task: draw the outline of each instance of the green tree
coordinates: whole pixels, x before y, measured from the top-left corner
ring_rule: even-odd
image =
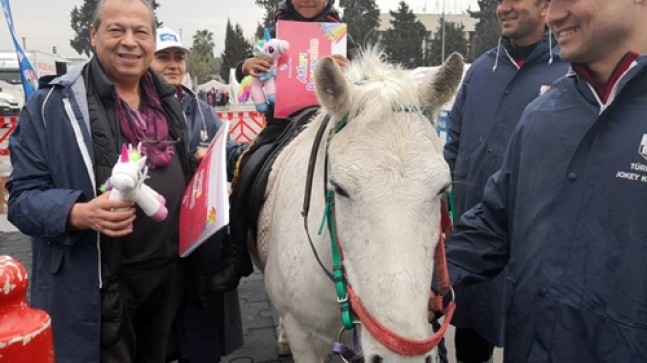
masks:
[[[265,9],[266,12],[264,16],[263,23],[258,25],[256,33],[256,39],[263,39],[263,28],[266,27],[269,29],[274,29],[276,17],[278,13],[279,6],[284,0],[255,0],[255,4],[260,7]]]
[[[385,47],[385,51],[391,61],[400,63],[407,68],[415,68],[423,65],[423,54],[422,43],[427,31],[424,26],[416,17],[405,1],[400,1],[397,11],[389,11],[391,18],[391,28],[385,31],[382,43]]]
[[[445,47],[444,56],[446,57],[453,52],[457,52],[466,57],[468,45],[465,39],[464,34],[465,29],[464,25],[449,21],[445,23]],[[431,42],[430,51],[428,55],[428,64],[433,66],[442,64],[443,45],[442,36],[442,24],[443,20],[442,18]]]
[[[216,69],[216,62],[214,54],[215,43],[213,37],[213,33],[205,29],[203,30],[198,30],[194,35],[191,50],[187,62],[188,70],[198,83],[203,82],[208,79],[208,76],[215,73]]]
[[[486,51],[496,46],[500,35],[500,27],[496,15],[497,2],[492,0],[478,0],[479,11],[468,11],[468,12],[472,18],[479,19],[475,27],[475,35],[473,43],[471,46],[470,59],[476,59]]]
[[[348,24],[348,33],[357,45],[364,47],[377,43],[378,39],[378,30],[380,23],[380,10],[375,0],[340,0],[340,6],[343,10],[343,21]]]
[[[93,52],[89,34],[89,27],[92,21],[93,14],[95,10],[99,0],[84,0],[84,2],[79,9],[76,5],[70,14],[71,18],[71,27],[75,34],[74,38],[70,40],[70,46],[80,54],[84,54],[89,57]]]
[[[226,28],[225,43],[225,47],[223,52],[220,57],[222,62],[221,64],[220,73],[221,77],[227,82],[228,82],[230,68],[235,68],[238,63],[239,62],[247,58],[250,54],[252,47],[245,38],[240,24],[232,25],[229,19]]]
[[[89,28],[92,22],[94,13],[97,7],[99,0],[84,0],[84,1],[80,8],[75,5],[71,12],[70,17],[71,27],[74,32],[74,38],[70,39],[70,46],[80,54],[84,54],[89,57],[93,52],[93,50],[90,39]],[[150,1],[154,11],[160,6],[157,0]],[[155,17],[156,26],[160,26],[163,24]]]

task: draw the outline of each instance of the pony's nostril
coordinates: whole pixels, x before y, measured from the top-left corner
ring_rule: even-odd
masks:
[[[427,356],[425,359],[425,363],[432,363],[432,358],[431,356]]]
[[[373,355],[371,358],[371,363],[382,363],[383,360],[381,356],[377,355]]]

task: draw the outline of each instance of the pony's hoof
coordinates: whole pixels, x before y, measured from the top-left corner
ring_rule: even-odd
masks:
[[[288,341],[283,341],[285,342],[278,342],[277,345],[277,355],[280,357],[289,357],[292,355],[290,347]]]

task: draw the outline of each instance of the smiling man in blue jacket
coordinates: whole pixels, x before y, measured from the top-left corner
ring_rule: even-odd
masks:
[[[174,89],[149,68],[155,51],[155,16],[147,0],[100,0],[90,30],[94,54],[89,62],[46,84],[31,98],[21,113],[18,125],[9,142],[13,171],[7,183],[10,192],[8,219],[23,232],[32,237],[33,261],[31,299],[33,305],[48,312],[52,319],[56,361],[60,363],[85,363],[164,362],[168,335],[183,293],[183,272],[177,251],[179,208],[186,183],[192,172],[192,164],[189,158],[185,122]],[[99,186],[109,178],[123,143],[137,145],[140,141],[150,169],[145,183],[165,198],[169,214],[165,221],[155,222],[130,202],[108,199],[109,193],[100,194]]]
[[[450,139],[446,145],[444,154],[452,172],[455,215],[459,216],[480,202],[487,179],[500,168],[507,143],[526,106],[549,88],[552,83],[567,73],[568,65],[559,58],[559,47],[546,27],[545,21],[548,5],[548,0],[500,0],[496,12],[501,30],[501,36],[498,46],[486,52],[474,62],[467,73],[451,112]],[[457,310],[453,323],[456,327],[455,340],[457,361],[461,363],[482,363],[491,359],[494,347],[503,345],[503,312],[506,275],[504,270],[495,280],[468,288],[457,297]]]
[[[448,244],[447,252],[450,274],[458,293],[468,284],[493,278],[507,265],[511,299],[507,310],[504,353],[506,362],[554,362],[558,363],[619,362],[647,362],[647,222],[647,152],[647,0],[551,0],[546,19],[560,46],[562,59],[573,62],[569,74],[554,84],[550,90],[527,107],[511,139],[500,170],[488,180],[482,202],[462,216]]]

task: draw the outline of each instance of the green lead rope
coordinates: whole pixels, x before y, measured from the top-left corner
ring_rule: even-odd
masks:
[[[456,213],[457,213],[455,206],[455,200],[453,191],[448,192],[448,206],[452,222],[452,223],[456,223],[457,221],[457,217]]]
[[[342,323],[344,327],[349,330],[353,328],[353,316],[348,298],[346,282],[341,256],[339,251],[335,229],[334,212],[334,191],[326,189],[326,205],[322,221],[319,230],[319,234],[321,234],[326,223],[330,233],[331,248],[333,263],[333,279],[336,291],[338,303],[339,303],[342,317]]]

